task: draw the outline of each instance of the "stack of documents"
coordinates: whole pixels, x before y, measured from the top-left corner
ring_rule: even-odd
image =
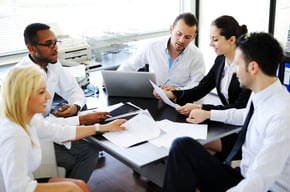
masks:
[[[113,143],[121,147],[126,148],[142,142],[147,141],[159,147],[163,147],[170,148],[171,145],[174,139],[185,136],[190,137],[196,139],[207,139],[207,133],[208,125],[204,124],[179,123],[178,123],[167,120],[163,120],[158,122],[155,121],[147,110],[144,110],[134,117],[128,120],[124,125],[127,129],[123,131],[114,132],[110,132],[103,134],[104,137]]]
[[[155,121],[147,110],[144,110],[123,124],[126,129],[124,131],[110,132],[103,134],[104,137],[113,143],[121,147],[129,147],[136,144],[158,137],[160,134],[160,130]]]
[[[207,139],[208,125],[204,124],[178,123],[166,119],[161,121],[155,121],[152,117],[148,110],[144,110],[137,106],[129,102],[124,103],[122,102],[117,104],[109,106],[105,109],[102,110],[98,109],[89,110],[81,113],[87,113],[91,111],[108,111],[111,116],[110,118],[106,119],[106,121],[110,121],[119,118],[125,118],[129,120],[123,124],[126,129],[123,131],[112,132],[104,133],[103,136],[110,141],[115,144],[121,147],[127,148],[145,141],[149,141],[150,143],[159,147],[163,147],[170,148],[171,145],[174,139],[185,136],[190,137],[196,139]]]

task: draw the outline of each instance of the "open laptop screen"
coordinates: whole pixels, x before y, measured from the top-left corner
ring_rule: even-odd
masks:
[[[150,80],[156,83],[156,78],[155,73],[149,72],[124,71],[103,70],[102,73],[103,78],[106,91],[109,96],[130,97],[131,97],[154,98],[153,93],[153,88],[149,80]]]

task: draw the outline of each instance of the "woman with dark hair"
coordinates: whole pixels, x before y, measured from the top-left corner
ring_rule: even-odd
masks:
[[[174,90],[174,91],[163,89],[168,97],[177,103],[182,106],[176,109],[180,113],[184,115],[189,115],[192,110],[196,113],[202,111],[201,109],[209,111],[213,109],[218,110],[222,110],[232,108],[245,108],[251,92],[250,90],[241,88],[238,80],[234,72],[235,68],[235,63],[233,62],[235,54],[236,42],[237,39],[248,31],[246,25],[240,25],[233,16],[224,15],[217,18],[211,23],[210,32],[210,47],[211,45],[217,55],[214,64],[206,76],[202,79],[198,85],[190,89],[184,90]],[[224,158],[232,147],[232,145],[236,139],[236,135],[232,135],[219,140],[215,141],[204,146],[213,153],[219,152],[215,155],[221,160],[224,160]],[[203,104],[195,104],[194,102],[202,98],[212,91],[215,87],[218,95],[222,105]],[[197,118],[196,121],[191,119],[191,123],[199,123]],[[160,98],[157,94],[156,98]]]

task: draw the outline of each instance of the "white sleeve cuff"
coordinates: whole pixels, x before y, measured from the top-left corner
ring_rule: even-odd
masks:
[[[226,113],[222,110],[211,110],[210,113],[210,120],[214,121],[225,122],[225,117],[224,113]]]

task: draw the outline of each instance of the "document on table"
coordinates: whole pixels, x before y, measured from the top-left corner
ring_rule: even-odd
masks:
[[[139,143],[158,137],[160,134],[160,130],[157,124],[150,114],[147,110],[143,110],[142,112],[130,119],[128,121],[123,124],[126,129],[124,131],[110,132],[103,134],[104,137],[113,143],[121,147],[126,148]]]
[[[137,114],[142,111],[144,110],[130,102],[121,102],[104,108],[95,108],[89,109],[85,111],[80,111],[82,112],[78,113],[83,115],[92,112],[109,112],[109,118],[108,118],[104,121],[111,121],[115,119],[128,117],[129,116],[134,116],[132,115]]]
[[[156,92],[161,98],[165,103],[174,108],[180,107],[179,106],[179,105],[172,102],[167,96],[162,89],[155,84],[155,83],[150,80],[150,82]]]
[[[158,126],[162,131],[162,132],[159,137],[151,140],[149,142],[153,144],[153,145],[167,147],[165,148],[170,148],[171,144],[172,144],[173,140],[179,137],[187,136],[196,139],[206,139],[207,137],[208,124],[201,124],[181,123],[173,122],[169,120],[166,119],[161,121],[157,122]]]

